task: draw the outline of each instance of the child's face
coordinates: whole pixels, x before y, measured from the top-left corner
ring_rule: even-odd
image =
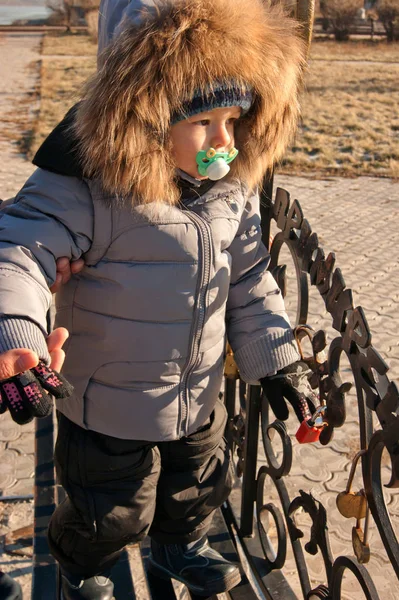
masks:
[[[184,171],[188,174],[198,179],[207,179],[207,177],[201,176],[198,172],[196,160],[197,153],[202,150],[207,150],[212,147],[220,152],[227,152],[234,147],[234,124],[241,115],[241,108],[237,106],[222,108],[216,108],[210,111],[200,113],[177,123],[172,126],[170,132],[173,149],[173,154],[178,168]]]

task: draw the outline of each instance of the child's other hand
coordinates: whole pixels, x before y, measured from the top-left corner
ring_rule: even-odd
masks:
[[[35,367],[39,364],[39,358],[37,354],[28,348],[16,348],[13,350],[8,350],[0,355],[0,382],[4,379],[8,379]],[[65,352],[61,349],[69,335],[66,327],[59,327],[51,332],[47,339],[47,345],[51,360],[50,367],[59,372],[65,359]]]
[[[285,399],[290,402],[300,423],[305,420],[309,420],[316,409],[318,403],[316,394],[311,388],[308,378],[311,374],[311,371],[306,363],[302,361],[298,361],[282,369],[272,376],[263,378],[260,380],[262,388],[277,419],[284,420],[288,418],[289,414]]]
[[[62,257],[57,260],[57,264],[56,279],[54,283],[50,288],[50,292],[54,293],[58,292],[62,285],[67,283],[73,274],[79,273],[83,268],[85,263],[83,259],[79,259],[75,261],[71,261],[66,257]]]
[[[9,378],[34,367],[39,363],[39,359],[36,353],[31,350],[24,348],[19,348],[17,349],[13,349],[0,354],[0,381]]]
[[[57,398],[67,398],[72,394],[73,388],[68,382],[58,371],[63,364],[65,355],[62,347],[69,334],[65,328],[56,328],[46,340],[51,358],[51,366],[47,367],[38,357],[36,353],[28,349],[23,348],[10,350],[0,354],[0,413],[4,413],[8,409],[14,421],[20,424],[27,423],[35,417],[44,417],[51,413],[53,403],[51,395]]]
[[[12,377],[32,368],[37,366],[39,362],[39,356],[33,351],[26,348],[16,348],[0,354],[0,381]],[[54,330],[48,337],[46,341],[51,359],[50,367],[55,370],[59,371],[63,365],[65,354],[62,347],[69,335],[67,329],[61,327]]]

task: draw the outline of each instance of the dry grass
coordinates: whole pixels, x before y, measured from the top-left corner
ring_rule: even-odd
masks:
[[[34,154],[43,141],[52,130],[56,124],[60,122],[67,111],[79,98],[79,92],[83,83],[94,71],[96,65],[95,57],[89,59],[73,58],[68,58],[63,61],[45,62],[42,63],[42,76],[40,112],[34,131],[30,154]]]
[[[311,43],[310,60],[332,60],[336,61],[341,60],[371,61],[392,62],[399,62],[399,44],[388,44],[385,39],[378,39],[374,41],[358,40],[351,40],[348,42],[337,43],[331,40],[324,38],[318,38]]]
[[[68,55],[89,56],[96,55],[97,50],[97,46],[95,42],[93,42],[89,36],[80,34],[75,34],[62,33],[56,34],[46,35],[43,40],[42,51],[42,55]]]
[[[35,126],[29,150],[29,156],[33,156],[40,145],[54,127],[63,117],[67,111],[78,99],[81,86],[94,71],[96,67],[96,45],[91,42],[87,36],[62,34],[63,35],[48,35],[44,37],[42,54],[46,56],[59,55],[67,55],[65,59],[61,58],[56,60],[46,59],[42,61],[41,71],[40,110]]]
[[[303,98],[303,120],[294,145],[279,170],[283,172],[314,175],[340,175],[349,176],[362,175],[399,177],[399,64],[389,64],[394,61],[399,62],[399,44],[388,45],[384,42],[351,42],[339,44],[331,41],[315,41],[312,46],[306,92]],[[68,55],[64,58],[42,60],[41,108],[31,145],[30,155],[34,152],[53,127],[60,121],[65,113],[77,99],[81,85],[94,70],[96,47],[87,36],[62,34],[57,36],[46,36],[43,45],[43,55]],[[365,62],[360,63],[343,61],[370,61],[374,58],[379,63]]]
[[[328,174],[348,176],[364,175],[397,177],[399,153],[399,64],[365,63],[359,64],[330,60],[316,61],[311,59],[307,79],[306,93],[303,98],[303,118],[293,148],[288,152],[280,170],[291,173]],[[346,56],[351,58],[360,48],[352,47],[353,54],[347,51]],[[332,42],[329,49],[326,45],[326,56],[331,56]],[[313,54],[318,55],[319,49],[316,44]],[[341,53],[341,45],[334,44]]]
[[[94,71],[96,67],[96,54],[97,48],[87,35],[61,33],[63,34],[48,34],[43,38],[42,51],[43,57],[50,57],[42,60],[41,70],[40,111],[33,130],[27,154],[32,157],[41,144],[54,127],[63,117],[69,108],[78,100],[81,86]],[[50,56],[57,56],[55,60],[51,60]]]

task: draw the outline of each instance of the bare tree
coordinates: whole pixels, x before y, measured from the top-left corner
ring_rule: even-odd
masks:
[[[85,19],[92,37],[97,37],[97,18],[100,0],[46,0],[46,4],[53,12],[58,22],[67,25],[68,28],[79,23],[80,16]]]
[[[399,41],[399,0],[378,0],[375,6],[375,9],[379,18],[383,25],[386,32],[388,42]]]
[[[363,0],[320,0],[320,10],[323,16],[327,19],[333,30],[336,41],[344,41],[348,40],[356,18],[359,12],[359,10],[363,8]]]
[[[96,42],[98,38],[98,11],[100,0],[80,0],[80,5],[84,13],[84,17],[87,24],[90,37]]]
[[[75,12],[75,10],[73,6],[74,0],[46,0],[47,5],[53,12],[53,16],[58,23],[67,25],[68,29],[73,23],[73,19]]]

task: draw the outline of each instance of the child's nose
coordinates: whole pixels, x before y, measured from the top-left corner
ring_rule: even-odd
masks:
[[[220,126],[216,131],[214,135],[214,139],[212,141],[212,145],[215,149],[226,148],[230,145],[231,137],[225,126]]]

